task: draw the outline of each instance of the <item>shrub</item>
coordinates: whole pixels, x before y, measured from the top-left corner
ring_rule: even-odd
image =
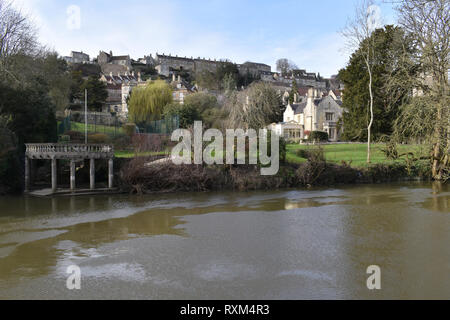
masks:
[[[80,113],[73,113],[70,118],[72,120],[70,121],[77,122],[83,122],[84,120],[84,119],[81,115]]]
[[[312,131],[308,139],[309,141],[322,142],[327,142],[329,138],[328,135],[328,133],[320,131]]]
[[[107,135],[105,134],[100,133],[96,133],[88,136],[88,142],[91,143],[98,144],[107,143],[109,139]]]
[[[123,129],[126,135],[130,137],[132,137],[136,132],[136,125],[133,123],[127,123],[123,125]]]
[[[70,136],[68,135],[61,135],[60,140],[61,142],[66,143],[70,141]]]
[[[131,139],[128,135],[119,135],[112,138],[111,143],[113,143],[115,149],[118,150],[132,150]]]
[[[297,171],[297,176],[300,184],[304,185],[308,185],[319,184],[318,181],[326,169],[327,165],[325,158],[323,149],[320,147],[318,148],[314,148],[307,151],[307,157],[308,161],[301,164]]]
[[[307,150],[303,149],[299,149],[296,151],[296,155],[301,158],[308,159],[309,155],[309,152]]]
[[[280,137],[279,144],[279,156],[281,164],[286,162],[287,146],[286,140],[282,137]]]
[[[84,142],[84,134],[78,131],[68,131],[64,134],[70,137],[70,141],[73,142]]]

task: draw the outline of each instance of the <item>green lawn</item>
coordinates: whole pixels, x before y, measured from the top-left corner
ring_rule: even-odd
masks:
[[[115,157],[120,158],[132,158],[136,156],[135,152],[133,151],[116,150],[115,153]],[[168,153],[163,151],[161,152],[142,152],[138,153],[138,156],[163,156],[167,154]]]
[[[334,144],[332,145],[323,145],[326,160],[330,162],[339,163],[343,161],[350,162],[353,167],[362,167],[367,166],[366,159],[367,161],[367,144]],[[298,157],[296,153],[297,149],[307,149],[315,148],[318,146],[308,145],[289,144],[287,147],[287,161],[293,163],[301,163],[306,161],[306,159]],[[394,161],[387,159],[381,149],[385,148],[385,144],[372,144],[372,152],[371,157],[372,163],[389,163]],[[426,146],[410,145],[399,145],[398,148],[399,155],[408,152],[414,152],[415,155],[426,153]],[[403,157],[396,161],[404,161],[405,157]]]
[[[115,135],[125,134],[125,133],[122,127],[118,127],[101,125],[88,124],[88,133],[102,133],[110,135],[112,135],[117,134]],[[85,131],[85,124],[83,123],[75,122],[71,121],[71,131],[78,131],[84,133]],[[60,123],[60,121],[59,120],[58,123],[58,127]]]

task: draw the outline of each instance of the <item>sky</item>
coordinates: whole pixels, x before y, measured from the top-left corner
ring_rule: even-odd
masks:
[[[344,49],[344,42],[340,33],[354,12],[354,5],[359,0],[279,0],[275,1],[261,0],[131,0],[125,1],[107,0],[13,0],[14,5],[31,18],[37,27],[40,42],[64,56],[69,55],[71,51],[82,51],[95,58],[101,50],[108,52],[112,50],[114,55],[129,55],[135,59],[158,52],[172,55],[218,59],[228,59],[237,63],[249,61],[264,63],[272,66],[272,71],[275,71],[276,59],[287,58],[295,62],[299,68],[328,77],[336,73],[347,64],[349,55]],[[379,3],[384,23],[395,23],[395,15],[390,5]]]

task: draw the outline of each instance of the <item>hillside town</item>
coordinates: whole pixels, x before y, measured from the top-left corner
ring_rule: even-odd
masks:
[[[291,319],[303,311],[294,300],[449,299],[450,289],[450,0],[405,0],[305,1],[148,0],[114,1],[0,0],[0,299],[70,300],[141,299],[152,301],[146,311],[151,318],[174,319]],[[160,299],[175,301],[158,305]],[[289,316],[279,313],[290,308]]]
[[[144,87],[150,82],[156,79],[163,79],[169,83],[173,90],[173,101],[182,104],[185,98],[191,94],[199,92],[207,92],[216,96],[222,94],[216,90],[211,90],[204,88],[194,81],[189,82],[186,78],[192,79],[193,75],[205,72],[215,73],[220,65],[231,64],[228,60],[215,60],[198,57],[197,58],[158,53],[145,56],[136,60],[127,55],[116,56],[111,52],[100,51],[97,57],[91,58],[87,53],[72,51],[69,56],[62,57],[71,66],[82,64],[99,66],[99,80],[106,84],[107,97],[101,109],[102,113],[114,112],[125,122],[128,116],[128,100],[134,88]],[[325,131],[329,136],[330,141],[338,141],[340,134],[336,124],[342,115],[342,92],[343,86],[335,76],[328,79],[321,77],[319,73],[308,72],[303,69],[292,69],[284,74],[280,72],[273,72],[270,65],[248,61],[241,64],[233,64],[238,71],[240,76],[270,84],[280,96],[285,110],[282,121],[269,125],[280,135],[289,140],[300,141],[308,137],[309,133],[315,131]],[[244,86],[236,89],[244,90]],[[293,96],[292,102],[288,99]]]

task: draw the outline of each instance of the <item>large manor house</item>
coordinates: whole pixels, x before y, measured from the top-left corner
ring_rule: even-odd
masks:
[[[280,135],[289,140],[299,141],[308,137],[311,132],[316,131],[328,132],[330,142],[339,140],[338,122],[342,115],[342,87],[334,76],[328,79],[302,69],[292,70],[287,76],[272,71],[270,66],[266,64],[253,62],[245,62],[236,66],[242,76],[250,75],[255,79],[270,83],[279,93],[286,108],[283,117],[283,122],[270,125]],[[133,88],[148,84],[142,78],[141,70],[152,67],[160,78],[166,79],[172,85],[174,101],[183,104],[186,96],[203,89],[189,83],[180,76],[187,73],[195,73],[207,71],[215,72],[220,64],[229,61],[202,58],[186,57],[168,54],[158,54],[146,56],[137,60],[131,59],[129,55],[114,56],[112,52],[100,51],[98,56],[91,61],[88,54],[72,51],[70,56],[64,58],[69,64],[98,64],[102,70],[100,80],[107,84],[108,97],[103,112],[114,112],[125,119],[128,112],[127,102]],[[294,94],[294,101],[290,104],[289,99],[294,80],[299,91]]]

